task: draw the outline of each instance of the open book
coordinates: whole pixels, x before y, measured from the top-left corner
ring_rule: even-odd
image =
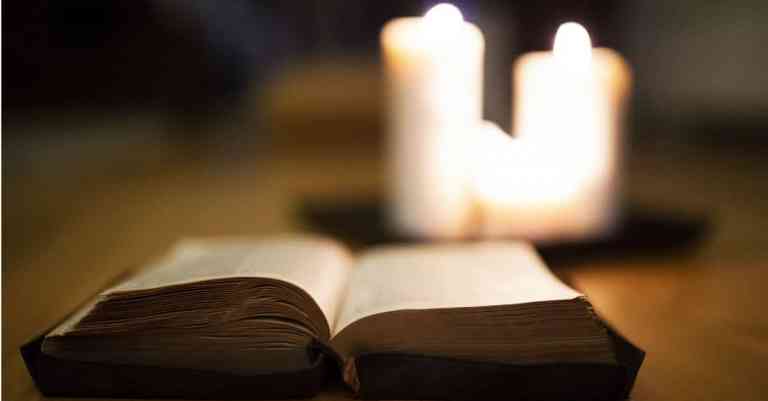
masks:
[[[44,337],[40,346],[41,355],[60,361],[72,361],[80,365],[132,367],[133,371],[163,369],[178,372],[207,372],[224,376],[289,378],[292,372],[306,372],[317,368],[319,359],[341,371],[343,380],[363,398],[443,398],[447,389],[464,379],[463,390],[479,384],[478,391],[487,390],[494,380],[523,380],[531,386],[530,370],[542,380],[543,392],[553,385],[551,377],[564,377],[567,393],[586,383],[585,395],[613,397],[628,391],[638,367],[626,362],[623,343],[597,318],[584,296],[559,281],[545,266],[528,243],[508,242],[410,246],[374,249],[355,256],[333,240],[311,237],[285,237],[261,240],[191,240],[182,242],[168,255],[131,278],[107,290]],[[585,367],[597,367],[592,376],[575,383],[570,371],[585,372]],[[195,396],[190,394],[147,393],[138,388],[128,395]],[[258,387],[245,396],[261,398]]]

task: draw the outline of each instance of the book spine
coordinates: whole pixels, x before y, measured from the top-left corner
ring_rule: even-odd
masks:
[[[356,394],[359,394],[360,384],[356,366],[356,358],[352,357],[346,358],[334,349],[332,345],[319,339],[315,339],[309,346],[310,357],[313,359],[322,355],[333,361],[343,383],[352,391]]]
[[[354,392],[354,394],[358,395],[360,391],[360,384],[359,377],[357,372],[356,361],[354,357],[352,357],[347,359],[344,365],[343,371],[342,375],[344,383]]]

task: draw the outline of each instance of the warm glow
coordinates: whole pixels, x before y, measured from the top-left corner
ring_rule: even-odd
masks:
[[[578,176],[580,169],[563,162],[567,159],[555,146],[544,146],[540,143],[513,138],[493,123],[485,122],[476,134],[475,158],[473,175],[474,189],[477,195],[485,201],[512,208],[523,208],[557,206],[570,201],[576,194],[583,180]]]
[[[553,51],[556,58],[571,67],[581,68],[585,68],[591,63],[592,50],[591,39],[586,29],[580,24],[573,22],[569,22],[563,24],[559,27],[555,36]]]
[[[445,41],[453,33],[457,32],[464,20],[460,10],[456,7],[447,3],[442,3],[433,7],[425,14],[424,19],[426,22],[425,26],[428,30],[428,34],[432,40]]]
[[[492,123],[485,123],[476,134],[475,160],[473,166],[473,192],[482,211],[482,235],[493,237],[517,237],[538,240],[552,240],[570,237],[579,238],[590,235],[604,228],[611,220],[604,220],[606,199],[592,192],[604,177],[594,173],[594,166],[588,166],[599,160],[593,157],[573,157],[586,149],[580,147],[511,137]]]

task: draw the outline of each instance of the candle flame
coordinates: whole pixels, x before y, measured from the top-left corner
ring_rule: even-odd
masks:
[[[443,27],[450,27],[455,26],[464,21],[463,16],[459,9],[454,5],[447,3],[441,3],[431,8],[425,15],[425,19],[431,23]]]
[[[586,29],[580,24],[573,22],[568,22],[563,24],[559,27],[555,36],[553,51],[555,57],[573,67],[585,67],[590,63],[592,46],[590,37]]]

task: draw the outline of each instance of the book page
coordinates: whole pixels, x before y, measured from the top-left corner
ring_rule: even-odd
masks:
[[[522,242],[489,242],[470,244],[432,245],[383,248],[371,251],[362,255],[350,279],[347,296],[343,302],[343,307],[333,331],[334,336],[351,323],[367,316],[396,310],[471,307],[517,304],[540,301],[573,299],[582,295],[565,285],[550,272],[530,245]]]
[[[182,241],[164,258],[136,276],[108,290],[104,294],[116,292],[146,289],[220,278],[247,277],[272,278],[290,283],[304,290],[315,300],[330,324],[335,321],[351,267],[351,255],[343,246],[332,240],[316,237],[293,237],[288,236],[260,240],[252,239],[199,239]]]

